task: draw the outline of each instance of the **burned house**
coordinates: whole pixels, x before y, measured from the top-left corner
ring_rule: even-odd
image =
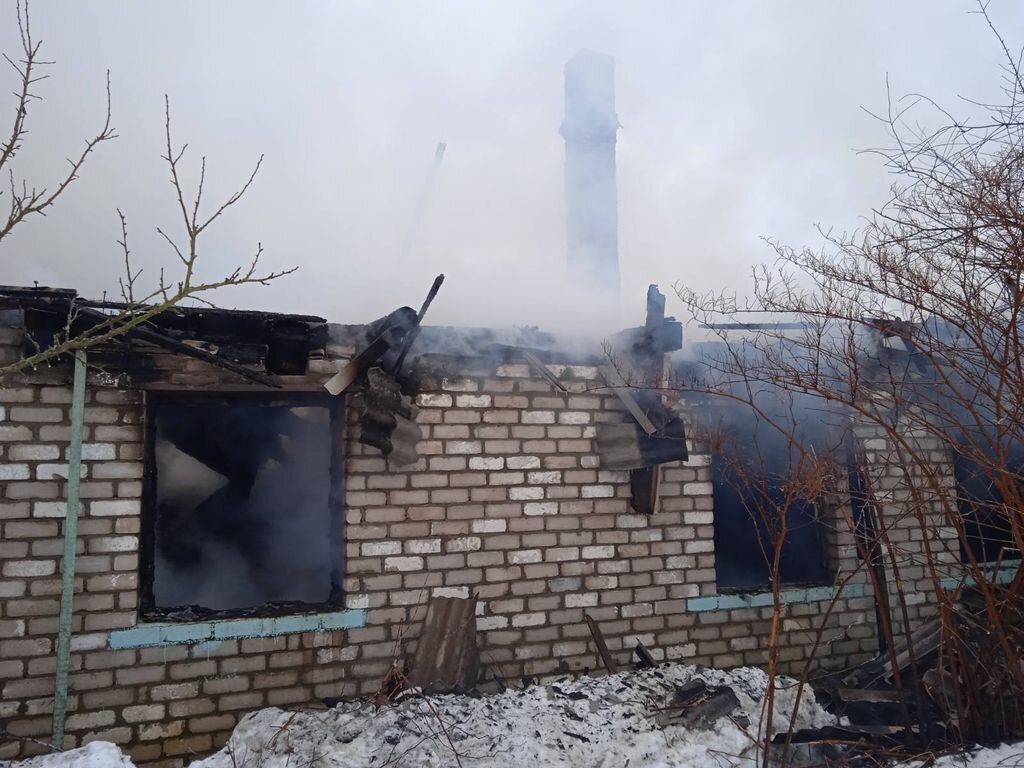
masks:
[[[33,753],[52,737],[54,700],[66,710],[64,746],[101,738],[129,745],[136,761],[178,758],[218,747],[243,713],[262,707],[374,694],[391,668],[412,660],[432,598],[473,598],[481,687],[601,667],[593,625],[613,664],[627,665],[640,642],[656,660],[681,660],[722,667],[766,662],[772,596],[754,563],[759,539],[740,515],[710,451],[686,439],[687,406],[641,384],[661,377],[666,356],[681,344],[681,326],[664,314],[664,299],[652,288],[644,324],[615,336],[612,355],[529,328],[511,333],[421,326],[422,313],[406,307],[365,326],[337,326],[315,317],[181,307],[84,354],[9,377],[1,389],[0,641],[2,757]],[[810,530],[783,569],[782,666],[796,673],[810,658],[822,620],[829,665],[843,667],[877,654],[876,604],[853,537],[838,524]],[[73,333],[86,333],[111,309],[64,290],[4,289],[3,361],[17,361],[74,317]],[[840,516],[853,496],[815,506],[814,520]],[[922,575],[914,611],[929,616],[928,585]]]

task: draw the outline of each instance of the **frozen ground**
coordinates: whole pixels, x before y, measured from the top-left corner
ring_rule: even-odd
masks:
[[[948,755],[938,758],[931,764],[921,760],[903,763],[893,768],[1024,768],[1024,742],[1004,744],[994,748],[986,748],[963,754],[953,755]]]
[[[111,743],[99,741],[91,743],[84,747],[64,752],[45,755],[14,763],[8,763],[0,760],[0,766],[8,765],[18,768],[136,768],[131,760],[123,754],[117,746]]]
[[[545,768],[559,766],[602,768],[679,766],[718,768],[753,765],[754,742],[768,676],[759,670],[746,668],[725,672],[678,665],[605,677],[563,681],[476,699],[461,696],[409,697],[395,706],[378,709],[367,703],[346,703],[328,712],[298,713],[269,708],[248,716],[238,725],[228,745],[217,754],[192,766],[196,768],[291,768],[313,764],[327,768],[377,768],[382,765],[439,768],[461,765],[467,768]],[[739,697],[743,717],[723,718],[703,730],[690,730],[677,726],[659,727],[651,716],[653,708],[668,703],[675,686],[697,676],[714,685],[730,685]],[[834,723],[834,718],[818,706],[808,688],[801,703],[797,727],[812,727]],[[773,731],[786,728],[795,692],[787,686],[778,691]]]
[[[289,712],[274,708],[258,711],[241,720],[227,746],[209,758],[191,764],[195,768],[381,768],[385,766],[421,768],[537,768],[752,768],[756,765],[754,745],[768,676],[759,670],[747,668],[725,672],[671,664],[654,670],[558,682],[476,699],[462,696],[406,697],[393,706],[377,708],[366,702],[347,702],[330,711]],[[658,726],[651,713],[670,700],[675,686],[699,676],[711,685],[728,685],[736,692],[741,708],[730,718],[723,718],[702,728],[687,729],[679,725]],[[12,764],[18,768],[135,768],[114,744],[97,742],[80,749]],[[1024,768],[1024,742],[936,760],[933,768]],[[834,724],[835,720],[815,702],[811,690],[805,690],[796,722],[798,729]],[[773,732],[787,728],[795,693],[790,681],[778,681]],[[926,768],[921,760],[901,764],[898,768]]]

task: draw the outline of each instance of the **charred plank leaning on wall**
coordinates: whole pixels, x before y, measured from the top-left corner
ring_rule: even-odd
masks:
[[[664,404],[657,389],[662,373],[663,360],[666,353],[680,349],[682,344],[682,328],[680,323],[664,316],[664,297],[653,284],[648,291],[647,319],[644,326],[626,330],[615,336],[613,343],[613,361],[602,370],[607,383],[623,403],[631,418],[627,423],[614,425],[597,425],[596,444],[602,467],[613,469],[643,470],[659,464],[688,458],[684,423],[678,413]],[[654,492],[652,490],[642,507],[653,507]],[[654,482],[649,476],[644,482]]]

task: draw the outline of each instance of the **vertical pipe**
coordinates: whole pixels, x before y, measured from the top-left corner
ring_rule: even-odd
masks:
[[[404,241],[401,253],[401,263],[403,268],[408,265],[420,224],[424,214],[446,150],[446,143],[440,141],[436,148],[434,157],[423,187],[419,196],[412,220]]]
[[[71,418],[71,436],[68,454],[67,508],[64,529],[64,545],[62,569],[62,587],[56,655],[56,668],[51,747],[55,750],[63,749],[63,743],[67,705],[70,647],[78,520],[81,453],[84,425],[84,411],[86,368],[86,352],[78,349],[75,353]]]
[[[616,137],[619,124],[615,109],[614,60],[608,55],[586,50],[579,52],[566,63],[564,70],[565,115],[560,132],[565,141],[565,197],[568,274],[577,287],[614,306],[618,303],[620,287],[616,171]]]

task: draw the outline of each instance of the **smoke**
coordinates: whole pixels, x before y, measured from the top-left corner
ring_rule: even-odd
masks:
[[[552,330],[602,332],[637,322],[647,284],[743,289],[751,265],[772,257],[758,238],[769,235],[790,243],[815,242],[815,222],[843,228],[884,197],[889,180],[876,160],[851,151],[885,140],[880,127],[859,107],[884,108],[886,72],[898,73],[896,91],[923,91],[947,103],[959,92],[985,100],[998,55],[963,3],[762,4],[739,7],[652,2],[638,5],[577,0],[561,3],[325,3],[286,8],[276,3],[75,4],[33,0],[33,22],[46,58],[57,60],[32,107],[29,139],[17,160],[16,175],[47,187],[89,129],[102,121],[104,72],[111,69],[117,140],[95,157],[58,207],[20,227],[0,247],[4,283],[59,283],[95,296],[115,293],[120,266],[117,206],[128,216],[133,257],[149,286],[177,262],[154,228],[177,233],[176,208],[159,155],[163,150],[162,95],[170,94],[175,137],[188,144],[194,185],[200,153],[209,155],[206,200],[222,200],[245,178],[261,152],[266,162],[249,195],[202,239],[202,277],[216,278],[247,262],[262,241],[268,268],[300,267],[281,283],[224,292],[216,300],[224,306],[318,313],[336,322],[365,322],[403,304],[417,306],[438,271],[449,277],[428,319],[432,323],[494,327],[535,324]],[[618,155],[621,310],[589,295],[566,274],[562,69],[567,59],[584,47],[615,56]],[[439,141],[448,145],[408,256],[401,255]],[[12,0],[0,4],[0,48],[11,52],[16,43]],[[1020,27],[1024,7],[996,2],[991,10],[1004,28]]]
[[[153,596],[158,609],[195,606],[210,610],[242,610],[274,603],[326,603],[332,594],[332,573],[341,566],[332,550],[330,531],[339,524],[329,513],[330,414],[325,407],[293,407],[256,403],[234,405],[199,400],[157,404],[156,428],[157,515]],[[205,462],[187,454],[183,448],[201,455]]]

